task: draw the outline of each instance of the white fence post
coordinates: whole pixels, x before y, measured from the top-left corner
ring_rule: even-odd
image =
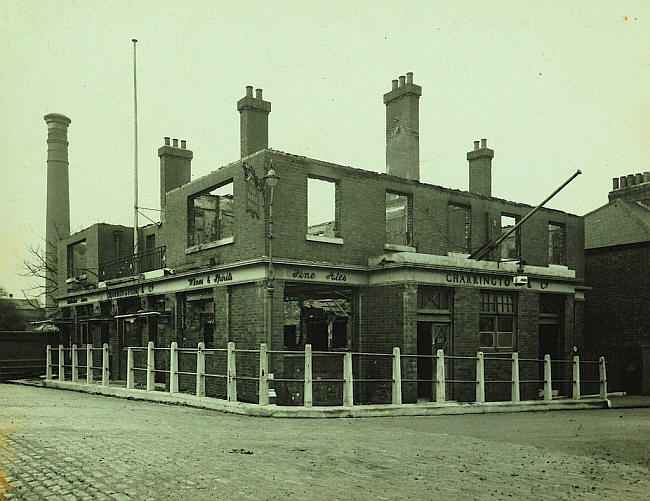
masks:
[[[580,369],[579,360],[579,356],[574,356],[572,365],[573,369],[573,400],[579,400],[581,396]]]
[[[199,342],[198,346],[196,368],[196,396],[201,397],[205,397],[205,390],[206,392],[205,383],[205,346],[204,342]]]
[[[268,349],[266,343],[260,343],[259,361],[260,365],[259,368],[258,405],[268,405],[269,403],[268,369]]]
[[[343,393],[343,406],[353,406],[354,399],[353,396],[353,380],[352,357],[352,352],[348,352],[344,354],[343,365],[343,376],[344,380]]]
[[[605,359],[602,355],[599,359],[599,369],[600,391],[600,398],[607,399],[607,387],[606,366]]]
[[[303,405],[306,407],[312,407],[313,403],[312,384],[312,345],[306,343],[304,353],[304,398]]]
[[[438,349],[436,356],[436,402],[440,403],[444,403],[446,400],[446,378],[445,369],[444,354],[444,350]]]
[[[512,375],[511,400],[513,402],[520,402],[520,383],[519,366],[519,362],[518,353],[516,352],[512,354]]]
[[[127,371],[126,375],[127,379],[126,384],[127,389],[134,389],[134,364],[133,351],[132,347],[127,347]]]
[[[237,402],[237,390],[236,373],[235,342],[229,342],[227,346],[227,400],[230,402]]]
[[[544,385],[543,390],[544,400],[551,401],[552,399],[552,386],[551,363],[551,359],[549,354],[544,355]]]
[[[149,340],[147,347],[146,384],[147,391],[155,391],[155,359],[154,342]]]
[[[402,405],[401,370],[401,356],[399,347],[393,347],[392,368],[392,405]]]
[[[58,352],[58,362],[59,372],[58,377],[59,381],[64,381],[65,379],[64,357],[64,352],[63,345],[59,343]]]
[[[86,380],[87,384],[93,384],[94,377],[93,370],[93,358],[92,345],[88,344],[86,347]]]
[[[71,350],[71,363],[72,367],[71,376],[72,382],[77,382],[78,380],[78,366],[77,345],[73,343]]]
[[[46,380],[52,380],[52,358],[51,351],[52,353],[51,345],[48,344],[46,348]]]
[[[477,352],[476,373],[476,403],[485,403],[485,386],[484,363],[484,356],[483,352]]]
[[[109,367],[109,347],[107,343],[104,343],[102,349],[102,385],[107,386],[109,385],[109,378],[110,374]]]
[[[179,389],[178,364],[178,347],[177,342],[173,341],[170,346],[170,393],[178,393]]]

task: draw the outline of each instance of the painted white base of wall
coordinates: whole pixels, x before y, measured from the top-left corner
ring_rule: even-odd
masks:
[[[562,410],[579,410],[611,407],[610,400],[597,398],[574,400],[565,399],[550,401],[522,401],[518,403],[506,402],[464,403],[451,402],[439,403],[432,402],[426,403],[394,405],[389,404],[369,405],[359,405],[351,407],[336,406],[318,407],[295,407],[271,405],[261,406],[257,404],[240,402],[231,402],[210,397],[198,397],[190,394],[140,390],[114,386],[91,385],[64,381],[50,380],[41,382],[43,387],[84,392],[94,394],[130,399],[187,406],[249,416],[299,418],[370,417],[417,416],[500,413]]]

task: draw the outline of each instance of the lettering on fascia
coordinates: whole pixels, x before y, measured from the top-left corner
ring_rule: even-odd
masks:
[[[295,279],[308,280],[317,280],[317,273],[312,271],[305,271],[297,269],[292,272],[291,277]],[[331,270],[325,275],[324,280],[328,281],[341,282],[346,282],[347,278],[346,274],[337,271]],[[322,274],[320,280],[323,280]]]
[[[153,284],[148,284],[146,287],[145,285],[139,286],[134,286],[121,289],[107,291],[107,298],[111,299],[116,298],[132,296],[137,296],[146,292],[152,292],[154,288]]]
[[[509,287],[513,284],[512,277],[502,277],[491,275],[483,275],[468,273],[448,272],[445,276],[447,282],[454,284],[462,284],[482,286]],[[540,289],[544,290],[549,287],[549,280],[539,280]],[[529,280],[527,284],[527,288],[532,288],[533,280]]]
[[[217,273],[213,276],[207,275],[203,277],[195,278],[188,278],[188,287],[194,287],[204,285],[209,285],[213,284],[218,285],[224,282],[230,282],[234,279],[231,271],[226,273]]]
[[[340,281],[345,282],[347,279],[346,275],[342,273],[335,271],[331,271],[325,276],[326,280],[335,281]]]
[[[310,272],[299,270],[294,270],[292,274],[292,278],[299,279],[309,280],[313,280],[317,277],[315,272]]]

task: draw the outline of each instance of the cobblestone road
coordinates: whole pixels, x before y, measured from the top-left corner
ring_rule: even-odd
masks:
[[[647,499],[650,491],[648,450],[650,442],[650,409],[622,409],[561,412],[429,417],[310,420],[288,420],[242,417],[203,410],[116,399],[58,390],[0,384],[0,490],[9,499],[39,500],[144,499],[310,499]]]

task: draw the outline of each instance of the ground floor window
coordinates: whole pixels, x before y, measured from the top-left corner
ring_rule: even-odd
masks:
[[[284,315],[284,350],[302,350],[306,344],[311,344],[314,351],[327,351],[350,350],[352,342],[352,332],[354,328],[354,290],[350,288],[341,288],[324,285],[314,285],[288,284],[285,288]]]
[[[481,294],[481,305],[479,323],[479,347],[483,349],[500,350],[514,350],[515,343],[516,296],[511,293],[506,293],[490,291],[483,291]]]

